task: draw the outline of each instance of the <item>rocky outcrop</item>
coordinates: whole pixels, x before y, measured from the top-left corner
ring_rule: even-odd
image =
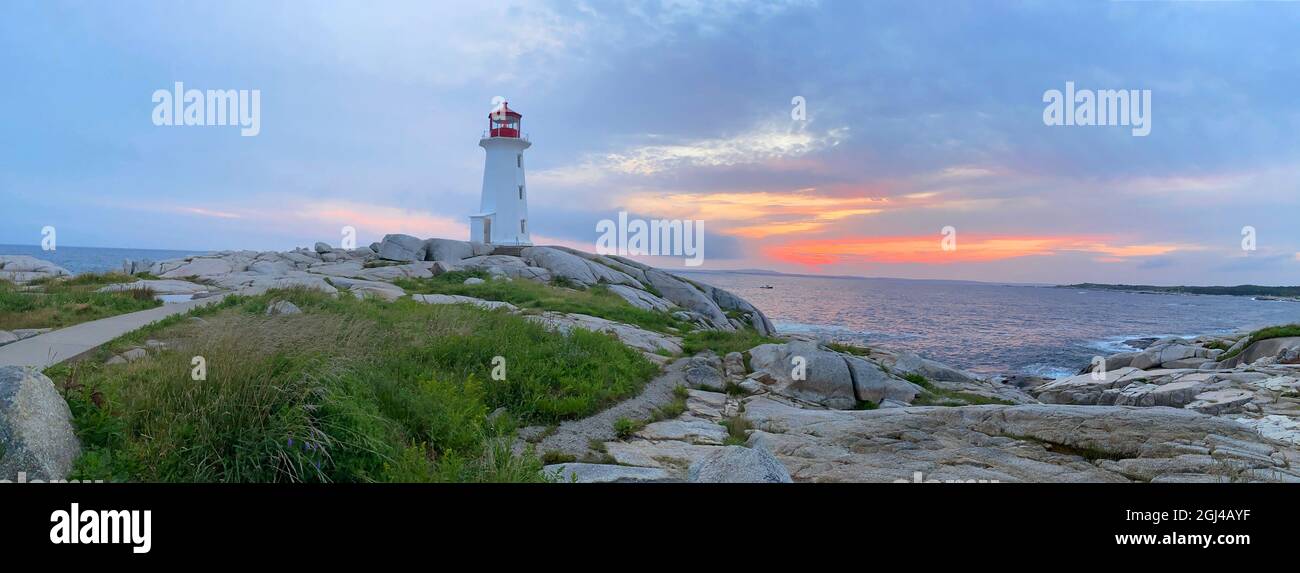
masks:
[[[66,479],[80,450],[80,445],[71,423],[71,412],[49,378],[34,370],[10,366],[0,367],[0,480],[18,481],[21,473],[26,481],[41,480],[46,481]]]
[[[71,276],[69,271],[50,262],[23,255],[0,255],[0,280],[4,280],[18,284],[24,284],[35,280]]]
[[[642,288],[641,283],[636,279],[609,266],[578,256],[567,251],[549,247],[532,247],[521,250],[520,258],[530,266],[543,268],[549,271],[553,277],[559,277],[583,286],[593,286],[597,284],[627,285]]]
[[[566,333],[577,327],[595,332],[603,332],[614,336],[628,346],[649,353],[654,353],[663,351],[675,354],[682,352],[680,338],[597,317],[574,313],[548,312],[535,315],[528,315],[526,318],[544,325],[551,329]]]
[[[409,235],[391,234],[370,247],[350,250],[332,248],[324,243],[287,252],[224,251],[145,264],[128,261],[122,267],[138,274],[147,272],[171,281],[139,281],[131,286],[113,286],[114,290],[149,286],[162,294],[185,294],[202,287],[213,293],[259,294],[276,288],[305,288],[333,294],[346,290],[357,296],[371,296],[391,301],[407,295],[403,289],[391,283],[403,278],[431,278],[454,270],[478,270],[495,279],[520,279],[548,283],[558,279],[579,288],[601,285],[636,308],[671,314],[700,328],[728,330],[750,326],[765,336],[775,333],[769,318],[746,301],[725,290],[694,282],[630,260],[593,254],[562,247],[534,246],[518,250],[519,255],[494,253],[493,245],[446,239],[421,239]]]
[[[1182,409],[1041,405],[900,408],[869,411],[805,410],[761,396],[747,399],[744,413],[757,429],[749,439],[767,444],[796,481],[840,482],[948,481],[1051,482],[1177,481],[1300,481],[1295,464],[1300,458],[1300,451],[1265,438],[1233,421]]]
[[[1300,337],[1279,337],[1250,343],[1238,354],[1218,365],[1224,368],[1231,368],[1242,365],[1248,365],[1271,358],[1276,363],[1296,363],[1295,357],[1300,348]],[[1243,345],[1247,339],[1243,338]]]

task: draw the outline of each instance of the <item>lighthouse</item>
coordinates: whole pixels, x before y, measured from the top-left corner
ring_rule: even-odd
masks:
[[[531,246],[527,204],[528,191],[525,183],[523,153],[532,144],[521,136],[521,114],[509,108],[507,102],[503,102],[488,114],[488,128],[479,144],[486,152],[479,213],[470,216],[470,241],[507,246]]]

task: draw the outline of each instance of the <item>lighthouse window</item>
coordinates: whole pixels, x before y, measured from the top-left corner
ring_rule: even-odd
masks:
[[[522,154],[518,154],[517,157],[517,167],[522,168]]]
[[[526,225],[526,220],[522,220],[520,221],[521,225],[521,233],[525,233],[527,232]]]
[[[520,186],[518,186],[519,195],[519,199],[522,200],[524,199],[524,188],[521,184]]]

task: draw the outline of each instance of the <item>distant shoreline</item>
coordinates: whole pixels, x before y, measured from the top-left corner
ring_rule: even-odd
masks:
[[[1250,296],[1262,300],[1300,301],[1300,286],[1271,286],[1249,285],[1225,286],[1167,286],[1082,283],[1069,285],[1061,285],[1055,288],[1065,288],[1085,290],[1104,290],[1149,294],[1212,295],[1237,296]]]

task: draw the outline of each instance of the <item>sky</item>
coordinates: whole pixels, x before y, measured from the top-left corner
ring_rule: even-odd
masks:
[[[352,226],[363,245],[390,233],[468,239],[468,216],[478,210],[484,152],[477,144],[496,95],[508,99],[533,144],[526,155],[533,242],[596,250],[597,222],[627,211],[632,218],[704,221],[704,269],[758,268],[798,273],[1045,283],[1218,284],[1300,284],[1300,5],[1283,3],[930,2],[689,0],[466,2],[67,2],[8,0],[0,12],[0,244],[38,244],[49,225],[62,245],[193,250],[276,249],[340,242],[341,227]],[[243,138],[236,126],[155,126],[153,93],[177,83],[196,90],[260,90],[260,133]],[[1140,138],[1127,126],[1046,125],[1044,95],[1069,83],[1081,90],[1150,90],[1149,134]],[[655,264],[686,270],[681,259],[659,257]]]

